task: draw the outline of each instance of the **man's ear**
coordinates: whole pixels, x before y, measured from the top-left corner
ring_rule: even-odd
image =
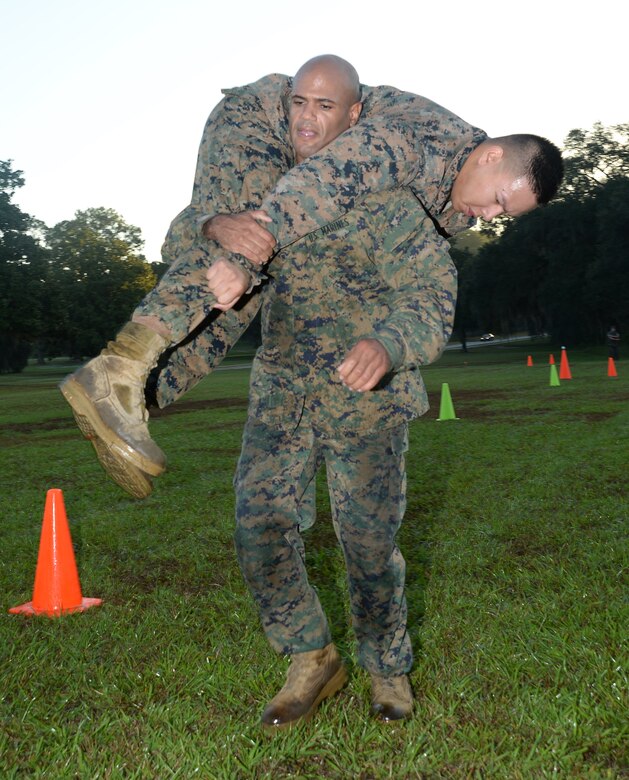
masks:
[[[354,126],[357,123],[362,111],[363,106],[362,102],[357,102],[351,106],[349,111],[350,123],[350,127]]]
[[[481,165],[493,164],[502,160],[504,155],[504,148],[495,144],[490,144],[482,149],[478,159],[478,164]]]

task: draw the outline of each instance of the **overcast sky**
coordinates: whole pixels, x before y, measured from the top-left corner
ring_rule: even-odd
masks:
[[[147,259],[156,260],[170,220],[189,202],[199,141],[207,115],[221,97],[221,88],[248,83],[272,72],[293,74],[304,61],[320,53],[335,53],[353,62],[365,84],[387,84],[431,98],[492,135],[526,131],[543,135],[561,145],[570,129],[629,122],[627,31],[617,0],[580,3],[561,0],[489,3],[382,0],[299,2],[292,0],[106,0],[0,0],[1,53],[0,58],[0,157],[24,172],[26,184],[14,198],[21,208],[50,225],[73,217],[76,210],[102,206],[114,209],[143,232]]]

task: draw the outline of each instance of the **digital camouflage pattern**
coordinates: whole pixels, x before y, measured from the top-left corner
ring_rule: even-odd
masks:
[[[216,366],[253,319],[261,303],[255,293],[230,312],[208,315],[213,301],[205,286],[205,267],[217,257],[229,255],[201,235],[201,223],[211,215],[262,207],[274,218],[270,229],[282,247],[340,217],[370,193],[409,184],[430,216],[450,235],[472,226],[474,221],[453,213],[448,201],[453,180],[470,151],[487,136],[437,104],[422,97],[387,87],[363,87],[364,111],[358,124],[338,137],[322,151],[295,167],[288,134],[287,110],[291,84],[289,77],[275,73],[247,86],[224,91],[225,97],[208,118],[200,147],[191,204],[173,220],[161,253],[172,268],[136,310],[140,314],[157,316],[170,326],[176,345],[198,325],[198,333],[172,354],[156,385],[158,405],[167,406]],[[252,271],[254,285],[263,278],[243,257],[231,256]],[[210,326],[205,330],[198,324],[203,322]]]
[[[269,227],[281,247],[332,221],[358,205],[363,197],[371,193],[406,186],[410,187],[424,207],[450,236],[471,226],[475,221],[452,211],[449,200],[453,182],[468,154],[487,137],[483,131],[468,124],[451,112],[426,98],[386,86],[372,87],[363,86],[364,107],[359,122],[339,136],[319,152],[290,170],[264,199],[262,206],[274,220]]]
[[[423,414],[428,408],[426,392],[418,367],[436,361],[452,333],[456,298],[456,271],[448,253],[449,245],[437,232],[411,191],[403,189],[366,197],[361,207],[296,242],[277,254],[270,270],[271,278],[262,292],[262,345],[255,357],[250,382],[250,414],[271,424],[294,428],[305,410],[317,434],[330,437],[342,433],[371,431],[376,427],[393,427]],[[385,346],[392,362],[392,370],[373,391],[358,394],[342,385],[336,370],[349,350],[362,338],[376,338]]]
[[[262,88],[224,90],[225,97],[212,112],[206,123],[199,150],[191,203],[172,222],[162,248],[162,259],[171,266],[154,289],[141,302],[134,313],[146,316],[156,316],[170,328],[173,344],[177,344],[188,336],[212,311],[213,297],[208,293],[205,273],[213,261],[220,257],[230,257],[246,266],[252,276],[253,283],[259,283],[262,277],[258,270],[243,257],[230,255],[215,242],[204,237],[201,232],[203,222],[210,216],[221,213],[236,213],[260,207],[263,198],[295,161],[288,137],[287,117],[280,97],[287,86],[287,77],[272,74],[257,82]],[[221,315],[224,322],[216,323],[217,316],[212,317],[212,332],[205,341],[204,347],[219,348],[216,357],[222,357],[244,331],[259,309],[259,301],[253,300],[236,314]],[[190,348],[186,354],[192,358],[193,352]]]
[[[404,515],[406,487],[404,456],[407,446],[406,425],[365,436],[328,439],[317,437],[305,417],[291,433],[250,416],[244,431],[242,452],[235,477],[237,527],[235,541],[240,567],[258,606],[266,636],[275,651],[290,654],[322,648],[331,641],[329,628],[316,592],[308,581],[298,527],[309,527],[315,520],[302,497],[309,494],[318,468],[325,462],[335,529],[343,551],[348,575],[352,625],[358,643],[358,663],[371,673],[385,676],[408,673],[412,664],[412,646],[407,631],[407,607],[404,592],[405,562],[394,540]]]
[[[331,640],[322,608],[306,577],[300,531],[314,523],[313,476],[325,461],[335,526],[347,563],[353,621],[361,665],[375,674],[403,674],[411,668],[412,654],[407,632],[404,593],[404,561],[394,541],[405,509],[406,421],[425,411],[426,397],[417,366],[436,360],[449,336],[454,312],[455,274],[444,242],[424,209],[447,213],[448,180],[475,140],[473,129],[456,142],[454,129],[442,152],[428,167],[416,155],[415,164],[430,171],[435,190],[431,201],[428,184],[419,197],[407,190],[367,198],[361,207],[345,214],[373,190],[406,182],[406,142],[416,139],[412,132],[398,142],[399,127],[376,128],[360,123],[366,134],[360,144],[354,136],[352,153],[363,153],[340,193],[347,200],[336,204],[333,192],[347,163],[346,148],[335,171],[326,160],[329,191],[324,209],[326,225],[318,225],[306,211],[322,193],[309,195],[307,186],[297,185],[298,198],[285,189],[262,201],[268,189],[260,185],[259,203],[252,194],[260,157],[256,156],[246,188],[239,174],[242,157],[223,168],[205,160],[202,143],[193,205],[174,222],[164,249],[175,261],[192,251],[179,276],[184,304],[193,309],[208,305],[185,280],[185,265],[200,269],[209,258],[193,259],[202,218],[229,209],[216,207],[222,187],[246,192],[240,200],[249,208],[264,204],[275,217],[274,230],[280,244],[293,242],[302,224],[306,236],[281,252],[269,266],[269,281],[234,312],[209,314],[211,325],[198,336],[210,347],[204,356],[194,339],[185,347],[198,364],[173,363],[163,372],[161,404],[168,402],[219,360],[243,329],[247,316],[263,302],[263,344],[252,371],[250,411],[235,481],[237,501],[236,544],[241,567],[259,607],[267,636],[277,651],[291,653],[321,648]],[[394,369],[371,393],[357,394],[339,384],[334,370],[350,345],[366,335],[379,338],[390,353]],[[255,114],[265,139],[269,137],[263,119],[287,97],[289,81],[270,77],[276,91],[273,99],[251,98],[258,90],[267,95],[268,80],[226,96],[226,101]],[[292,162],[285,154],[287,134],[280,143],[282,154],[274,156],[273,176]],[[388,162],[373,165],[373,142]],[[197,315],[185,314],[183,330],[199,320]],[[305,175],[310,177],[317,162],[312,157]],[[219,196],[203,199],[203,192],[219,191]],[[430,139],[435,138],[435,122],[429,122]],[[381,88],[389,97],[398,91]],[[254,128],[243,118],[248,134]]]
[[[362,667],[378,675],[404,674],[410,669],[413,654],[407,633],[403,558],[394,541],[405,511],[405,478],[404,453],[407,448],[407,422],[427,410],[427,398],[418,367],[438,359],[451,333],[456,297],[456,272],[448,254],[448,244],[437,232],[411,191],[405,189],[368,196],[360,207],[284,249],[274,260],[271,278],[262,293],[262,345],[257,352],[251,376],[249,412],[236,477],[236,546],[241,569],[257,603],[269,641],[279,652],[292,653],[322,648],[331,641],[325,616],[307,577],[298,530],[309,527],[315,520],[310,488],[318,468],[325,462],[334,524],[346,560],[353,622]],[[393,369],[372,392],[357,393],[342,385],[335,370],[351,347],[362,338],[379,338],[392,356]]]

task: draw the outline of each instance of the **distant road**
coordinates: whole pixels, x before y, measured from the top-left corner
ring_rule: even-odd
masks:
[[[233,364],[227,363],[229,364],[221,364],[214,370],[218,371],[223,370],[235,370],[250,369],[252,365],[252,360],[246,363]]]
[[[498,337],[490,340],[482,341],[478,339],[467,340],[466,344],[468,349],[470,348],[482,346],[488,346],[496,344],[507,344],[516,342],[529,341],[536,337],[526,336]],[[445,348],[445,350],[461,350],[461,343],[449,343]]]

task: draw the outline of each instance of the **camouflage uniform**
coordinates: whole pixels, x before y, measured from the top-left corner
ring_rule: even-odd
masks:
[[[235,213],[260,207],[263,198],[294,163],[294,155],[289,139],[285,102],[288,85],[287,77],[274,74],[246,87],[223,90],[225,97],[210,114],[205,126],[199,150],[191,204],[172,221],[162,249],[162,259],[171,265],[158,284],[137,307],[135,314],[157,317],[169,327],[174,345],[186,342],[172,359],[177,369],[163,374],[160,381],[159,406],[166,406],[217,365],[250,324],[259,309],[260,301],[257,296],[249,296],[234,309],[224,313],[211,309],[215,299],[207,292],[206,270],[216,258],[230,256],[217,243],[204,237],[201,232],[203,222],[210,216],[221,213]],[[231,256],[248,268],[255,286],[263,276],[243,257]],[[201,324],[205,330],[201,341],[190,340]]]
[[[205,271],[214,258],[228,254],[201,234],[201,225],[209,216],[263,207],[274,220],[269,227],[281,248],[343,215],[370,193],[408,185],[434,220],[450,235],[471,226],[474,221],[453,213],[448,202],[453,180],[470,151],[486,137],[484,132],[467,124],[457,116],[425,98],[385,86],[363,88],[364,107],[359,123],[295,168],[288,132],[287,112],[291,81],[287,76],[273,74],[245,87],[224,90],[225,97],[208,118],[200,148],[191,204],[172,222],[162,251],[164,260],[172,265],[166,275],[135,311],[139,314],[158,317],[169,326],[176,345],[202,323],[208,327],[173,353],[158,382],[158,404],[165,407],[211,370],[239,338],[260,308],[260,300],[255,291],[228,313],[211,312],[213,298],[207,294]],[[250,270],[254,288],[264,277],[242,257],[234,256]]]
[[[235,480],[237,527],[235,537],[240,566],[257,603],[267,637],[276,650],[290,654],[323,648],[331,641],[328,626],[316,594],[307,579],[299,530],[314,523],[312,488],[317,469],[325,462],[334,522],[346,561],[353,623],[359,646],[359,663],[371,673],[387,676],[408,673],[413,659],[407,629],[404,590],[404,560],[394,540],[405,510],[407,422],[425,412],[429,404],[418,367],[438,358],[451,333],[455,305],[456,275],[447,247],[410,189],[368,196],[358,208],[286,248],[274,260],[268,272],[272,275],[262,294],[262,344],[255,357],[251,378],[249,414]],[[393,367],[374,390],[363,393],[352,392],[341,383],[336,370],[346,353],[362,338],[376,338],[386,347]]]

